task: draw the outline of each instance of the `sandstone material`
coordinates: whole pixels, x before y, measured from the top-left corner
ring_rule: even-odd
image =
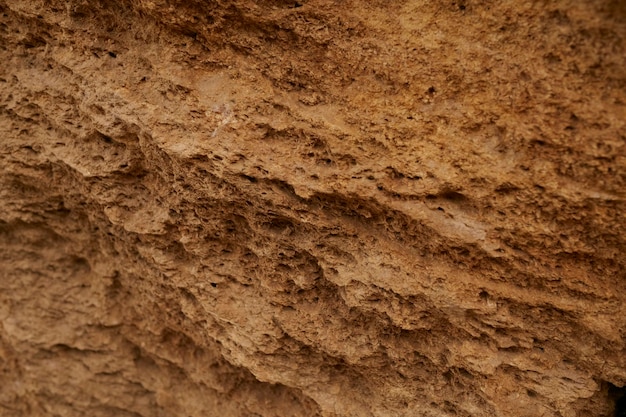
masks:
[[[626,2],[619,0],[573,1],[192,0],[78,1],[0,0],[0,416],[265,416],[583,417],[612,416],[626,383]]]

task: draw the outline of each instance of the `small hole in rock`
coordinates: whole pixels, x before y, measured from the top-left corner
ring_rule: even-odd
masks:
[[[218,287],[217,286],[217,283],[212,282],[212,283],[209,284],[214,288]]]
[[[614,417],[626,417],[626,387],[619,387],[612,384],[608,382],[609,388],[609,399],[614,401]]]
[[[440,197],[447,200],[455,202],[463,201],[467,198],[462,194],[458,192],[450,190],[445,190],[439,194]]]

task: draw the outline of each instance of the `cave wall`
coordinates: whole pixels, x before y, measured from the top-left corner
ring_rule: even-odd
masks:
[[[0,1],[0,416],[529,416],[612,416],[626,381],[626,147],[626,5],[623,1],[556,2],[267,0]]]

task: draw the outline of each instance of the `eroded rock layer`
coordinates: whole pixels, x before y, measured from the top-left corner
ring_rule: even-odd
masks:
[[[0,416],[51,416],[610,416],[626,382],[626,220],[626,7],[624,2],[412,1],[265,0],[3,1],[0,7]]]

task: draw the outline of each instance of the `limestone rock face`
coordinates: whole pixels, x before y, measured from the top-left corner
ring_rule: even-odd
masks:
[[[65,1],[0,0],[0,416],[408,416],[500,416],[589,417],[614,415],[626,381],[626,4],[621,0],[532,2],[508,1],[203,0]]]

